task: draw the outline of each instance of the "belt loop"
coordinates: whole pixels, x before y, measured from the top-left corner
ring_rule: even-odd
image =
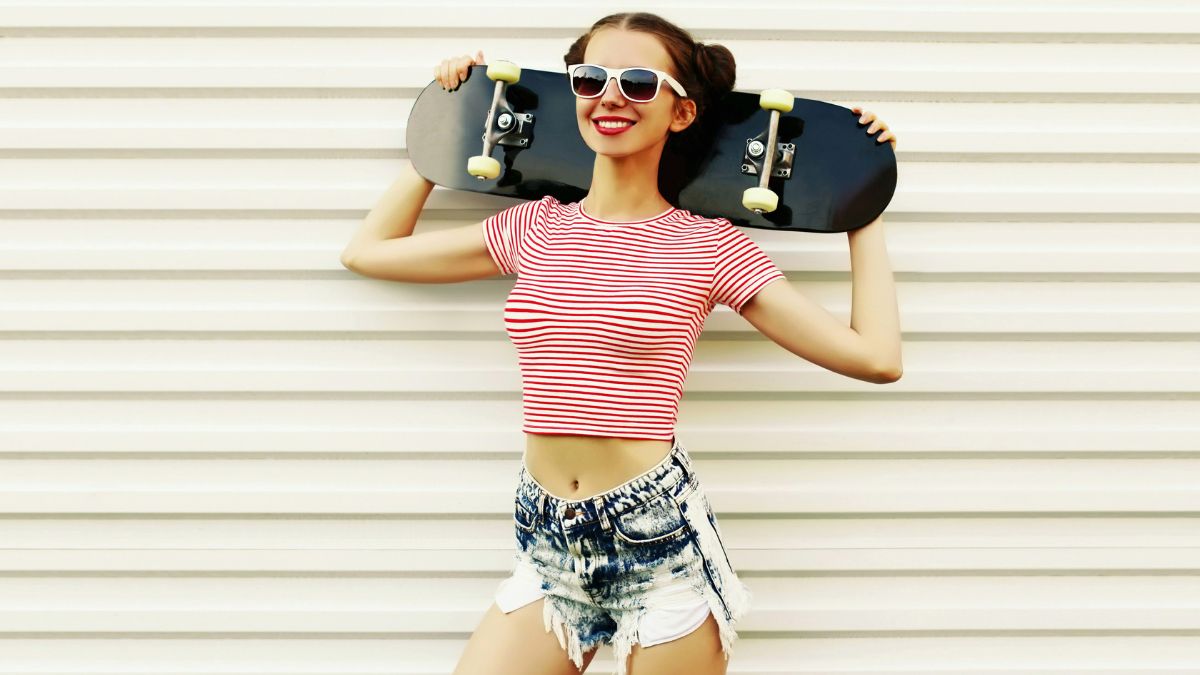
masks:
[[[538,499],[538,514],[539,518],[545,518],[545,506],[546,494],[542,491],[540,491]]]
[[[694,473],[694,469],[692,463],[685,450],[681,448],[676,452],[674,453],[678,463],[683,467],[688,474]]]
[[[607,515],[603,497],[601,496],[596,496],[591,500],[595,506],[604,532],[607,533],[611,532],[611,526]]]

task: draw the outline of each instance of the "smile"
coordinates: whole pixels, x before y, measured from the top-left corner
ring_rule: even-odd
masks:
[[[600,133],[604,135],[614,135],[622,133],[632,127],[636,123],[628,122],[621,122],[601,121],[593,120],[592,122],[595,129]]]

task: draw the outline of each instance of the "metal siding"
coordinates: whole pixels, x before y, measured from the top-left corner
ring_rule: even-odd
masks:
[[[499,315],[512,278],[445,286],[367,280],[341,268],[337,254],[404,163],[404,119],[438,59],[468,50],[553,69],[575,35],[611,9],[558,2],[479,6],[464,3],[140,4],[95,1],[72,5],[26,2],[0,6],[0,147],[0,269],[0,393],[0,671],[449,673],[512,562],[510,499],[521,457],[519,373]],[[848,379],[798,359],[719,306],[698,345],[681,411],[680,438],[696,458],[737,568],[755,593],[729,673],[1200,673],[1200,276],[1200,136],[1200,8],[1193,2],[895,2],[760,1],[741,6],[676,2],[639,5],[735,52],[743,91],[773,87],[875,111],[899,136],[900,186],[885,219],[905,335],[903,380],[883,387]],[[846,237],[748,230],[804,293],[847,322],[851,288]],[[474,223],[514,201],[436,189],[418,232]],[[611,648],[604,646],[588,672],[612,672]]]

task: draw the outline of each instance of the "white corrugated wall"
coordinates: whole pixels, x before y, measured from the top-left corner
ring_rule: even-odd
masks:
[[[517,361],[500,319],[511,276],[448,286],[366,280],[341,267],[338,253],[406,161],[404,123],[413,100],[440,59],[477,50],[533,68],[559,68],[569,42],[601,15],[627,9],[657,12],[736,53],[739,90],[775,88],[876,112],[899,137],[900,185],[884,220],[900,299],[905,375],[897,384],[871,385],[821,370],[775,345],[722,305],[710,318],[688,380],[678,435],[696,459],[738,569],[755,593],[729,673],[1200,674],[1200,5],[1193,1],[803,2],[580,4],[350,3],[6,2],[0,5],[0,607],[0,673],[449,673],[512,561],[511,496],[523,446]],[[805,294],[848,322],[851,284],[846,236],[750,231]],[[437,189],[417,231],[471,224],[515,202]],[[588,672],[611,672],[612,650],[605,646]]]

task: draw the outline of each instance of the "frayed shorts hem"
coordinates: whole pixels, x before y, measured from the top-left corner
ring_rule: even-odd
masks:
[[[678,639],[692,633],[704,623],[712,612],[709,599],[698,589],[691,589],[690,599],[668,607],[663,607],[647,612],[638,626],[636,642],[643,647],[649,647]],[[502,582],[495,595],[495,601],[500,610],[506,614],[546,597],[541,578],[534,570],[518,561],[513,574]],[[584,652],[590,651],[589,647],[604,640],[597,640],[591,645],[584,645]]]

